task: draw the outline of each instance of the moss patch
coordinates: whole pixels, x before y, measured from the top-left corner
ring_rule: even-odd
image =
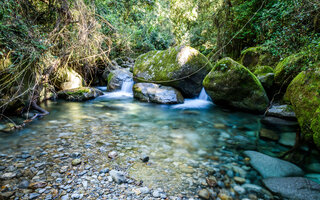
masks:
[[[292,105],[297,117],[302,133],[307,141],[313,141],[314,134],[314,130],[318,130],[318,123],[313,122],[313,128],[311,127],[312,121],[316,112],[315,112],[320,106],[320,71],[317,69],[312,71],[307,71],[299,73],[290,84],[288,87],[284,97],[287,101],[289,100]]]

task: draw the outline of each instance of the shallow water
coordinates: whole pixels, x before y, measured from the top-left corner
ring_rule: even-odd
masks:
[[[187,100],[185,104],[170,106],[145,103],[138,102],[132,99],[132,95],[127,93],[106,93],[106,95],[85,103],[71,102],[49,102],[43,107],[51,113],[42,119],[34,122],[26,128],[9,136],[2,136],[1,142],[0,153],[10,153],[48,146],[57,141],[62,141],[60,133],[72,133],[69,140],[68,146],[89,156],[88,162],[97,166],[114,168],[118,167],[127,171],[132,178],[143,181],[146,186],[154,188],[162,188],[169,194],[179,194],[194,195],[203,181],[214,168],[231,165],[245,166],[241,152],[246,149],[254,149],[274,155],[288,149],[273,142],[258,140],[256,136],[261,127],[260,120],[261,116],[227,110],[223,109],[203,100]],[[111,162],[107,155],[110,150],[119,152],[118,158]],[[149,156],[150,160],[148,164],[141,162],[140,158],[145,155]],[[288,131],[285,127],[283,131]],[[193,107],[189,105],[198,105]]]

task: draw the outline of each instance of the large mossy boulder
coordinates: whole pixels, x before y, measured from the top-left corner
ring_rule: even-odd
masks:
[[[320,148],[319,134],[320,126],[319,120],[320,98],[320,72],[319,68],[309,71],[300,72],[293,80],[290,84],[287,89],[284,97],[285,101],[289,101],[294,109],[302,133],[306,141],[313,142]]]
[[[83,79],[81,75],[71,68],[69,67],[65,67],[67,68],[58,68],[57,72],[54,75],[56,76],[51,79],[55,81],[54,82],[55,87],[59,90],[64,90],[73,89],[77,88],[82,87],[85,85],[85,81]]]
[[[278,63],[274,71],[275,75],[275,82],[278,86],[287,87],[290,83],[302,70],[305,65],[305,61],[306,57],[302,54],[304,53],[297,53],[299,54],[294,54],[289,56],[283,60]]]
[[[73,89],[63,90],[58,92],[57,95],[59,99],[63,99],[69,101],[84,101],[88,100],[93,99],[101,95],[103,95],[103,92],[95,88],[85,87],[80,87],[82,88],[77,88]]]
[[[180,46],[161,51],[152,51],[142,55],[138,57],[135,63],[133,71],[134,78],[136,82],[148,82],[157,83],[168,86],[172,86],[182,92],[185,97],[196,97],[200,92],[202,88],[202,82],[205,76],[209,73],[212,68],[211,64],[205,56],[195,49],[187,46]]]
[[[140,100],[140,101],[157,103],[160,104],[176,104],[183,103],[184,99],[182,95],[179,91],[172,87],[159,85],[160,84],[146,83],[138,83],[133,86],[133,89],[134,97]]]
[[[241,64],[248,68],[251,72],[254,72],[258,66],[272,66],[276,63],[277,59],[269,53],[265,47],[261,47],[260,46],[256,47],[251,47],[241,52],[241,58],[240,56]]]
[[[110,72],[108,76],[108,81],[107,90],[110,91],[120,90],[124,82],[129,82],[133,81],[132,74],[128,69],[127,69],[119,68],[121,69],[117,69]]]
[[[266,109],[269,104],[269,101],[265,91],[261,84],[255,75],[242,65],[238,63],[230,58],[225,58],[216,63],[216,64],[209,74],[205,78],[203,82],[205,89],[208,94],[212,99],[214,103],[227,106],[231,106],[235,108],[261,113]]]

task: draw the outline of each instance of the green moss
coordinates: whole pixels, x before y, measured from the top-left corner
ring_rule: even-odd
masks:
[[[83,95],[85,93],[89,93],[90,91],[90,89],[88,88],[82,87],[84,88],[78,88],[65,91],[66,94],[69,95]]]
[[[314,118],[315,111],[320,107],[320,70],[314,70],[312,71],[307,71],[299,73],[290,84],[288,87],[284,97],[285,100],[290,102],[292,105],[298,120],[302,133],[304,137],[307,141],[312,141],[314,133],[315,133],[311,127],[311,123]],[[313,128],[316,129],[316,123]]]
[[[272,69],[270,66],[259,66],[255,69],[254,74],[257,75],[264,75],[270,73],[274,73],[273,67]]]
[[[286,58],[280,62],[278,64],[275,69],[275,83],[279,85],[281,85],[283,84],[287,86],[295,77],[298,73],[302,71],[304,63],[304,57],[301,52],[297,54],[294,54]]]
[[[134,79],[135,77],[136,82],[158,82],[164,85],[170,86],[174,87],[178,89],[187,96],[196,96],[200,91],[202,86],[201,85],[203,79],[208,72],[212,69],[212,65],[205,56],[195,49],[187,46],[180,46],[172,48],[162,51],[152,51],[142,55],[137,58],[133,71]],[[172,81],[172,80],[180,79],[177,81]],[[193,76],[188,77],[191,73]]]
[[[313,140],[317,147],[320,149],[320,106],[315,113],[314,113],[311,124],[311,128],[313,132]]]
[[[110,83],[113,77],[114,76],[112,72],[108,75],[107,79],[107,83]]]
[[[230,58],[224,58],[217,63],[208,75],[204,78],[203,84],[207,92],[214,102],[218,104],[223,104],[246,110],[254,111],[259,112],[263,112],[268,105],[269,101],[266,95],[265,91],[257,77],[249,70],[242,65],[238,63]]]

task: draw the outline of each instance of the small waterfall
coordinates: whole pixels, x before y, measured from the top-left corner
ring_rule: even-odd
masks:
[[[210,98],[207,94],[204,88],[203,87],[198,98],[199,100],[203,100],[208,101],[210,100]]]
[[[128,81],[124,81],[122,84],[121,88],[121,92],[132,93],[132,88],[134,84],[134,81],[132,80]]]
[[[207,94],[204,88],[202,88],[202,89],[198,97],[199,98],[191,99],[185,99],[185,102],[182,104],[173,105],[171,108],[176,109],[183,109],[181,110],[188,109],[205,109],[213,105],[210,98]]]

